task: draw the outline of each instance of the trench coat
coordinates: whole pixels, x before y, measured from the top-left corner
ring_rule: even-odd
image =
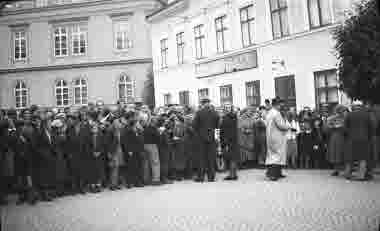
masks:
[[[267,155],[265,163],[267,165],[286,165],[287,158],[286,153],[287,155],[287,133],[290,128],[290,126],[286,124],[285,120],[280,113],[280,112],[273,108],[272,108],[266,117],[267,131],[266,137],[267,143]]]
[[[345,145],[345,139],[344,122],[344,118],[340,118],[336,116],[332,116],[328,118],[326,126],[327,128],[328,137],[327,154],[327,159],[329,163],[334,164],[339,164],[343,163],[344,159]]]

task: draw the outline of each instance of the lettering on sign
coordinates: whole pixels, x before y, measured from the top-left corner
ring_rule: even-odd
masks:
[[[245,53],[216,60],[208,62],[202,63],[196,65],[195,70],[197,78],[201,78],[227,73],[235,72],[253,68],[257,68],[257,51],[256,50]]]

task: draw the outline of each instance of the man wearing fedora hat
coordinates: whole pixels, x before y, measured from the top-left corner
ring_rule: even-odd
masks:
[[[193,127],[196,133],[198,134],[200,147],[199,160],[198,176],[195,181],[199,182],[203,182],[206,171],[207,171],[208,180],[211,182],[215,181],[215,175],[216,153],[215,130],[219,125],[219,121],[220,119],[218,113],[214,110],[212,108],[210,104],[210,99],[205,98],[201,100],[202,108],[196,112],[193,122]]]

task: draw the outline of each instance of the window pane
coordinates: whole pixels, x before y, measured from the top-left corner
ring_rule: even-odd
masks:
[[[244,9],[243,9],[240,11],[241,21],[247,21],[248,19],[248,13],[246,8]]]
[[[279,0],[279,6],[280,8],[288,6],[287,5],[287,0]]]
[[[322,25],[330,24],[332,21],[331,12],[328,0],[320,0],[320,5],[322,16]]]
[[[66,94],[68,93],[68,88],[63,88],[63,93]]]
[[[270,5],[272,10],[278,9],[279,5],[278,7],[278,0],[270,0]]]
[[[287,10],[283,10],[282,12],[281,10],[281,18],[282,32],[283,34],[281,35],[288,35],[289,33],[289,28],[288,19]]]
[[[334,102],[338,102],[338,91],[335,87],[334,89],[329,89],[328,92],[328,99],[327,99],[329,103]]]
[[[57,88],[56,91],[57,94],[61,94],[62,92],[61,88]]]
[[[86,85],[86,80],[85,79],[81,79],[81,83],[82,85]]]
[[[335,72],[331,72],[327,74],[327,84],[329,87],[334,86],[338,86],[338,82],[337,75],[336,76]]]
[[[244,23],[243,25],[242,23],[242,32],[243,46],[248,46],[250,45],[249,30],[249,25],[248,23]]]
[[[319,103],[326,103],[326,92],[321,90],[319,92]]]
[[[277,12],[276,12],[272,14],[273,33],[274,38],[280,38],[281,36],[280,19],[279,13]]]
[[[311,27],[316,27],[320,26],[319,16],[319,12],[318,3],[319,0],[309,0],[309,15],[310,19]]]
[[[69,101],[68,100],[64,100],[63,103],[65,106],[69,104]]]

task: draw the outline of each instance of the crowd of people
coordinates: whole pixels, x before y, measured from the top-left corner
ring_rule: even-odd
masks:
[[[1,166],[0,195],[0,202],[5,204],[5,196],[10,193],[18,193],[19,202],[34,204],[39,201],[50,201],[57,197],[76,194],[97,193],[107,188],[113,190],[150,185],[157,186],[187,179],[204,183],[206,174],[209,182],[215,181],[217,152],[219,150],[226,161],[229,173],[225,180],[237,180],[240,163],[255,162],[258,166],[267,165],[267,177],[273,181],[284,177],[281,170],[285,165],[294,168],[317,168],[334,167],[332,175],[337,176],[344,165],[344,177],[352,179],[353,161],[359,161],[360,179],[371,179],[371,164],[376,152],[375,137],[380,135],[376,125],[376,117],[368,107],[356,105],[350,113],[347,107],[338,105],[332,115],[319,114],[307,108],[297,114],[293,108],[287,108],[282,100],[276,98],[258,108],[251,107],[241,110],[236,109],[230,104],[225,104],[221,114],[210,104],[210,100],[204,99],[197,111],[189,107],[173,106],[151,110],[145,105],[135,104],[127,105],[120,100],[115,108],[109,108],[100,102],[79,108],[51,109],[42,108],[34,105],[19,112],[13,109],[0,111],[0,162]]]

